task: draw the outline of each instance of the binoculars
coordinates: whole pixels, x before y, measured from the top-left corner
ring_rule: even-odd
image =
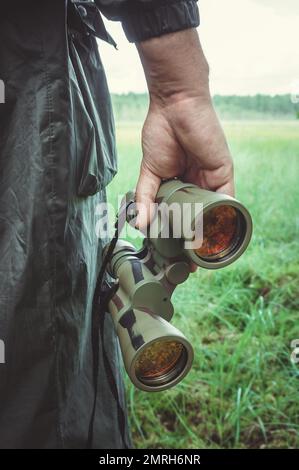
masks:
[[[118,240],[108,262],[107,271],[117,281],[108,301],[108,309],[113,319],[127,373],[135,386],[145,391],[159,391],[170,388],[182,380],[189,371],[192,365],[194,354],[192,346],[186,337],[170,323],[174,312],[171,296],[176,286],[186,281],[192,269],[192,264],[207,269],[217,269],[227,266],[240,257],[249,244],[252,232],[252,219],[246,208],[234,198],[221,194],[204,190],[192,184],[184,183],[176,179],[161,184],[156,200],[158,210],[151,225],[151,233],[144,238],[142,249],[138,250],[130,243],[124,240]],[[170,208],[166,223],[159,207]],[[184,216],[189,213],[188,230],[183,230]],[[109,247],[109,243],[105,248],[106,254]]]

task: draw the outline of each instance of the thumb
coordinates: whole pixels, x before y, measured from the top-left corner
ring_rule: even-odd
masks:
[[[155,202],[156,196],[161,182],[161,178],[156,175],[142,163],[139,177],[136,190],[136,201],[138,213],[136,224],[139,230],[145,229],[151,221],[153,217],[155,212],[153,203]]]

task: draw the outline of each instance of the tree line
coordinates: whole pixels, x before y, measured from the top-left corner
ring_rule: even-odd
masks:
[[[245,96],[229,95],[231,96],[216,95],[212,98],[216,109],[221,118],[230,119],[299,119],[299,103],[296,104],[292,102],[291,97],[289,94],[269,96],[269,95],[258,94],[253,96],[249,95]],[[127,120],[132,121],[136,121],[144,119],[147,112],[149,100],[147,94],[141,94],[129,93],[127,94],[112,94],[112,101],[116,120],[123,121]]]

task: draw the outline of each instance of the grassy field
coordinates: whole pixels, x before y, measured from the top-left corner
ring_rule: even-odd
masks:
[[[299,447],[299,364],[295,365],[290,362],[291,341],[299,336],[299,122],[270,122],[225,122],[224,124],[236,165],[237,196],[250,210],[254,221],[254,237],[245,255],[234,264],[219,271],[198,270],[186,283],[178,288],[174,298],[175,312],[173,323],[182,330],[192,343],[195,350],[194,367],[182,383],[169,391],[151,394],[139,391],[127,382],[127,397],[135,446],[142,448],[248,448]],[[109,199],[115,202],[119,192],[123,193],[135,186],[140,162],[140,124],[126,124],[118,123],[119,174],[109,187]]]

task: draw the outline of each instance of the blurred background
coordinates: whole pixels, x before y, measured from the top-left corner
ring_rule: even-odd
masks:
[[[181,329],[194,345],[195,359],[192,371],[182,383],[169,391],[151,394],[139,391],[127,380],[127,395],[134,445],[141,448],[246,448],[299,447],[299,365],[291,362],[291,341],[299,337],[299,62],[299,0],[201,0],[199,4],[201,16],[200,38],[211,69],[211,91],[235,161],[237,196],[250,210],[254,221],[254,235],[249,249],[235,264],[218,271],[199,270],[177,289],[174,299],[175,311],[173,323]],[[120,171],[108,188],[109,200],[116,205],[119,194],[135,187],[141,158],[140,132],[147,110],[148,100],[143,72],[134,45],[128,43],[119,24],[106,21],[107,28],[118,44],[118,51],[100,42],[99,48],[105,67],[112,97],[116,121]]]

